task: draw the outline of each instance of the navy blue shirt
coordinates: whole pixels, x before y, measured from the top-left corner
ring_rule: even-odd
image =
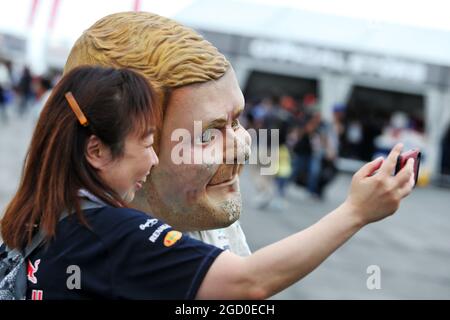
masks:
[[[194,299],[201,283],[212,263],[223,250],[194,239],[174,230],[170,226],[139,211],[125,208],[108,207],[84,210],[90,229],[81,224],[74,214],[59,222],[54,240],[32,252],[28,262],[28,279],[27,298],[36,300],[47,299]]]

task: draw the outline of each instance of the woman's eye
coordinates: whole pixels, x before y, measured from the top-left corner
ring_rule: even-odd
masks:
[[[153,147],[154,142],[152,141],[147,141],[144,143],[144,147],[146,148],[150,148]]]
[[[237,129],[240,125],[240,123],[238,119],[235,119],[234,121],[233,119],[232,126],[233,129]]]

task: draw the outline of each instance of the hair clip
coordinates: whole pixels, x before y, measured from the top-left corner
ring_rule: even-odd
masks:
[[[75,114],[78,120],[81,125],[86,127],[88,125],[88,121],[77,102],[71,92],[70,91],[66,93],[65,96],[72,110]]]

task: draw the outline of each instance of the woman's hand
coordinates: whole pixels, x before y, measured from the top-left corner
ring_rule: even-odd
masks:
[[[397,144],[391,151],[386,160],[379,158],[366,164],[358,171],[353,176],[349,194],[343,205],[349,207],[348,211],[355,215],[363,225],[371,223],[382,219],[393,214],[399,208],[400,202],[403,198],[410,194],[414,186],[414,174],[413,170],[414,163],[414,159],[409,159],[406,165],[397,175],[393,176],[397,158],[400,154],[403,147],[403,144]]]

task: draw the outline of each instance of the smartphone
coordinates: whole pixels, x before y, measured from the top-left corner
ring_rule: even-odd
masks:
[[[403,153],[399,156],[398,156],[396,165],[395,170],[395,174],[397,174],[406,164],[408,159],[413,158],[414,160],[414,172],[415,182],[414,187],[417,183],[418,177],[421,157],[421,153],[419,149],[413,149]]]

